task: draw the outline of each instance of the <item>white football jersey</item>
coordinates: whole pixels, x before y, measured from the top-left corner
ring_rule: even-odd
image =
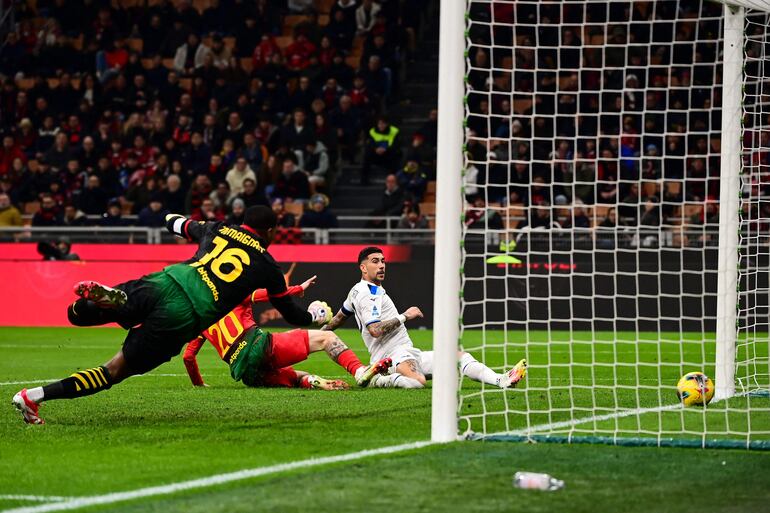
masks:
[[[379,338],[373,338],[366,327],[370,324],[395,318],[400,314],[383,287],[361,280],[350,291],[341,309],[346,316],[354,315],[364,341],[373,363],[387,356],[398,346],[413,346],[406,327],[402,324],[397,328]]]

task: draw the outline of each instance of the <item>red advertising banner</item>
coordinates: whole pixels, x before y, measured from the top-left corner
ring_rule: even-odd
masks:
[[[52,261],[43,261],[37,252],[35,244],[0,244],[0,326],[68,326],[66,307],[77,298],[72,289],[74,284],[83,280],[94,280],[112,285],[139,278],[143,275],[160,270],[166,265],[189,259],[195,250],[194,245],[139,245],[77,244],[72,248],[83,260],[74,262]],[[355,270],[355,262],[362,245],[276,245],[270,247],[270,252],[278,262],[290,263],[294,262],[345,263]],[[386,259],[392,262],[407,262],[411,256],[411,248],[407,246],[382,246]]]

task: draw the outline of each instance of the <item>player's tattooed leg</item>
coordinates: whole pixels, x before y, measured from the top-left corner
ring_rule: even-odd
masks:
[[[338,336],[334,335],[329,342],[325,345],[325,350],[329,356],[334,362],[338,362],[340,355],[349,349],[346,345]]]

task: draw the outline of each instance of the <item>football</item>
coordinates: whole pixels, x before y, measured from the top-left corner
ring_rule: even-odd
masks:
[[[685,407],[694,406],[703,406],[707,404],[712,400],[714,393],[714,385],[712,380],[702,372],[690,372],[681,377],[677,385],[677,395],[679,399]]]

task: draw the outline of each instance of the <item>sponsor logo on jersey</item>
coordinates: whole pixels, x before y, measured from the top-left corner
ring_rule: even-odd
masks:
[[[198,267],[197,271],[200,275],[202,280],[208,287],[211,291],[215,301],[218,301],[219,297],[219,293],[215,285],[211,280],[208,275],[207,271],[202,267]]]
[[[229,364],[232,365],[235,361],[238,358],[239,354],[248,343],[246,340],[244,340],[240,342],[235,350],[231,355],[229,359]]]

